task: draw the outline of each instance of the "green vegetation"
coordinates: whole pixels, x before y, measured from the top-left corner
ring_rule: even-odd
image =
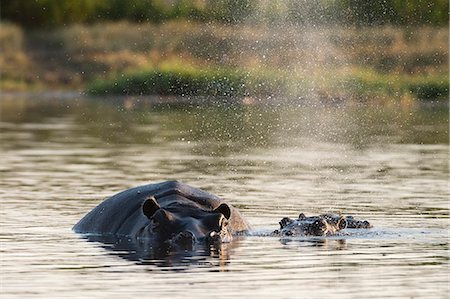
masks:
[[[211,1],[201,0],[197,1],[181,0],[175,1],[153,0],[76,0],[38,0],[34,1],[24,0],[2,0],[0,9],[1,19],[17,23],[25,27],[56,27],[74,23],[92,23],[106,20],[111,21],[126,20],[136,22],[149,22],[158,23],[169,20],[178,19],[185,19],[199,21],[216,21],[228,23],[233,23],[242,21],[252,13],[257,4],[255,0],[219,0]]]
[[[204,22],[214,21],[224,23],[230,23],[251,22],[255,23],[268,22],[289,22],[295,24],[311,23],[322,24],[337,24],[378,25],[382,24],[413,25],[423,24],[448,26],[449,1],[445,0],[392,0],[376,1],[342,0],[301,1],[295,0],[279,1],[257,0],[198,0],[194,1],[182,0],[169,1],[159,0],[61,0],[1,0],[0,5],[1,19],[17,23],[26,27],[33,28],[42,26],[47,27],[61,26],[73,23],[126,20],[136,22],[152,22],[157,23],[175,19],[183,19]]]
[[[180,63],[173,66],[130,72],[105,79],[97,80],[90,84],[87,89],[90,94],[97,95],[119,94],[136,95],[166,95],[195,96],[234,97],[251,96],[256,98],[278,96],[296,98],[303,97],[318,98],[324,100],[342,97],[349,99],[355,96],[362,97],[401,97],[408,96],[424,100],[449,98],[449,78],[447,73],[440,76],[419,76],[384,74],[366,70],[354,70],[350,73],[333,74],[327,78],[321,77],[295,75],[272,71],[247,71],[237,68],[232,69],[216,68],[197,68],[190,66],[180,67]]]
[[[351,77],[344,78],[341,82],[343,87],[354,94],[365,95],[378,95],[391,97],[408,96],[422,100],[448,99],[449,93],[449,78],[448,73],[430,76],[418,75],[396,74],[381,74],[376,72],[365,70],[360,70],[352,73]]]
[[[220,68],[197,68],[190,66],[185,66],[181,67],[179,63],[177,65],[154,69],[144,70],[123,74],[107,79],[97,80],[88,86],[88,91],[92,94],[98,95],[103,94],[164,95],[175,95],[190,96],[194,95],[209,96],[229,96],[233,97],[251,95],[270,95],[276,93],[281,89],[285,89],[283,77],[261,73],[249,72],[240,69]]]
[[[163,24],[110,23],[91,25],[74,25],[55,30],[25,32],[15,25],[0,23],[0,86],[3,90],[58,89],[85,89],[94,94],[130,94],[137,95],[158,94],[163,95],[244,96],[264,98],[272,95],[288,98],[367,98],[371,97],[435,99],[448,97],[448,28],[417,27],[412,30],[388,26],[373,28],[304,28],[292,25],[279,28],[260,28],[252,26],[211,25],[199,23],[177,21]]]
[[[448,1],[413,0],[405,2],[397,0],[374,1],[340,0],[306,1],[300,1],[234,0],[205,1],[123,0],[72,1],[68,0],[1,0],[1,18],[17,24],[0,22],[0,88],[5,90],[56,89],[87,90],[93,94],[174,95],[230,96],[256,98],[270,97],[331,99],[383,97],[387,98],[446,99],[448,95]]]

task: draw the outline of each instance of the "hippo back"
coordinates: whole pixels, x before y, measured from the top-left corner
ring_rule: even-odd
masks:
[[[169,181],[161,183],[145,185],[129,189],[119,193],[107,199],[97,206],[77,223],[73,229],[79,233],[102,234],[134,235],[138,229],[146,225],[149,221],[147,217],[142,213],[142,204],[148,197],[170,191],[175,191],[183,195],[203,208],[207,210],[212,210],[218,207],[223,201],[219,197],[204,191],[176,181]],[[232,233],[236,233],[248,230],[249,226],[237,209],[229,205],[231,210],[230,224]],[[163,206],[164,202],[158,202]]]

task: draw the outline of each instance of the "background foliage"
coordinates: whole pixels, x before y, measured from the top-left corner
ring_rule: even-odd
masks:
[[[277,1],[265,0],[197,0],[192,1],[182,0],[50,0],[2,0],[0,9],[1,19],[17,23],[25,27],[40,27],[61,26],[73,23],[87,23],[111,20],[125,20],[139,22],[151,22],[158,23],[173,19],[186,19],[206,22],[215,21],[224,23],[255,22],[278,22],[303,23],[307,22],[332,24],[337,23],[352,25],[380,25],[385,24],[408,25],[448,25],[449,5],[448,0],[386,0],[382,1],[360,0],[322,0],[318,1],[298,0]]]

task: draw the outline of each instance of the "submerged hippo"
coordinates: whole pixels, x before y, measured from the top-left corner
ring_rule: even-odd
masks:
[[[279,222],[280,226],[280,229],[273,232],[274,235],[289,236],[327,236],[332,235],[346,228],[372,228],[371,224],[367,221],[356,220],[351,216],[345,216],[334,214],[324,214],[317,216],[306,217],[302,212],[297,219],[293,219],[286,217]]]
[[[170,181],[157,184],[151,184],[129,189],[108,198],[90,212],[73,227],[75,232],[87,234],[123,236],[128,236],[133,238],[149,240],[151,244],[159,245],[163,244],[173,247],[189,248],[196,242],[216,243],[227,242],[235,235],[246,232],[249,228],[248,224],[239,211],[216,196],[196,188],[174,181]]]
[[[131,237],[130,240],[143,240],[152,247],[163,245],[172,248],[191,248],[194,243],[217,244],[230,241],[233,235],[243,234],[251,228],[237,209],[214,195],[193,187],[174,181],[170,181],[157,184],[151,184],[129,189],[108,198],[81,219],[74,227],[74,231],[92,236],[124,236]],[[330,214],[308,217],[301,213],[298,219],[283,218],[280,222],[280,230],[275,230],[274,235],[289,236],[305,236],[309,235],[318,236],[330,235],[346,228],[368,228],[372,226],[366,221],[356,221],[350,215],[346,217]]]

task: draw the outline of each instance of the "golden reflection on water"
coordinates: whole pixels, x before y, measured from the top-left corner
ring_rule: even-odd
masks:
[[[409,107],[403,110],[398,107],[328,106],[321,107],[305,106],[276,107],[239,105],[149,105],[79,99],[60,100],[12,98],[0,101],[2,197],[0,210],[2,263],[2,295],[8,298],[91,297],[108,297],[118,294],[128,297],[148,296],[177,298],[223,296],[250,297],[417,297],[446,298],[448,294],[448,220],[448,107]],[[171,179],[177,179],[221,196],[239,208],[256,230],[253,234],[212,250],[206,248],[171,256],[145,256],[114,243],[89,242],[71,231],[72,225],[104,198],[132,186]],[[280,239],[267,236],[284,216],[294,217],[300,213],[314,214],[337,211],[367,219],[376,227],[368,233],[355,233],[329,238]]]

